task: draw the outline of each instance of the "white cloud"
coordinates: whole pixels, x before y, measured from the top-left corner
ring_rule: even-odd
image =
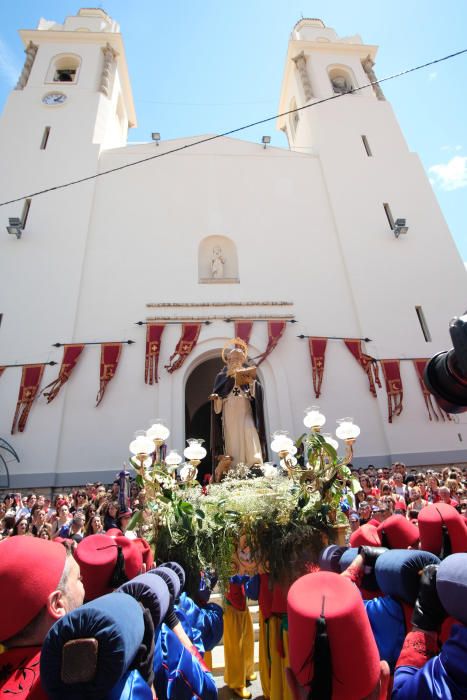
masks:
[[[7,82],[9,86],[15,85],[18,79],[21,69],[18,64],[16,59],[5,42],[0,37],[0,77]]]
[[[438,72],[431,72],[430,74],[429,72],[428,79],[431,81],[436,79],[438,74],[436,73]]]
[[[437,185],[443,190],[450,191],[462,188],[467,186],[467,157],[455,156],[446,163],[436,164],[428,168],[429,174],[433,176]]]

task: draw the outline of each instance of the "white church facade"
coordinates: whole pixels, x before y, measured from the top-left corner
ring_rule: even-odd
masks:
[[[8,462],[11,487],[76,485],[95,480],[110,481],[128,457],[128,445],[137,429],[145,429],[158,416],[170,427],[169,446],[182,451],[187,437],[207,437],[208,399],[225,342],[235,334],[232,319],[253,320],[248,354],[259,357],[268,343],[267,320],[286,321],[284,334],[257,372],[263,387],[267,433],[285,429],[294,437],[303,433],[304,408],[317,403],[328,419],[324,429],[333,433],[337,418],[351,415],[362,430],[355,446],[355,465],[383,465],[399,459],[409,466],[467,461],[467,430],[463,417],[430,419],[412,358],[426,358],[450,346],[448,321],[465,310],[467,275],[419,158],[409,151],[392,108],[378,86],[361,88],[374,80],[375,46],[364,45],[359,37],[341,38],[319,20],[301,19],[291,33],[278,112],[311,106],[279,118],[277,126],[288,134],[289,149],[266,147],[236,138],[219,138],[160,157],[150,158],[205,138],[192,137],[144,144],[127,143],[127,132],[137,123],[124,47],[118,24],[101,9],[83,9],[62,24],[41,20],[37,29],[21,31],[27,58],[16,89],[10,94],[0,124],[0,189],[2,202],[91,176],[101,176],[3,206],[0,236],[1,321],[0,332],[0,435],[14,447],[21,462]],[[57,362],[44,367],[40,389],[57,378],[64,350],[55,344],[87,343],[71,375],[50,404],[42,394],[34,400],[24,430],[11,432],[24,365]],[[399,359],[404,409],[388,423],[388,399],[383,375],[374,397],[366,375],[343,340],[368,338],[361,348],[374,358]],[[100,342],[135,341],[122,346],[119,364],[98,407]],[[146,324],[163,322],[157,383],[145,383]],[[181,335],[182,322],[201,322],[199,339],[179,369],[171,373],[165,369]],[[320,398],[315,399],[308,336],[328,338]],[[8,219],[19,219],[19,237],[7,231]]]

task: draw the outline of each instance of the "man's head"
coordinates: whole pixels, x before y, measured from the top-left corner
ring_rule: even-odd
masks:
[[[442,486],[441,488],[440,486],[438,493],[441,501],[445,503],[450,504],[451,500],[451,496],[450,489],[446,486]]]
[[[40,538],[16,537],[0,542],[0,595],[4,603],[0,617],[0,641],[7,646],[41,645],[48,630],[56,620],[82,604],[84,597],[84,589],[80,577],[79,566],[61,545]]]
[[[366,520],[370,519],[371,515],[371,508],[370,504],[366,501],[362,501],[359,505],[358,508],[358,512],[360,519],[365,520]]]
[[[227,365],[230,369],[230,367],[241,367],[245,360],[245,355],[243,350],[239,348],[234,348],[227,354]]]

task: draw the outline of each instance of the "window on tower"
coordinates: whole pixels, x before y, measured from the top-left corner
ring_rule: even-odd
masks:
[[[76,55],[63,55],[63,54],[54,57],[51,62],[47,76],[46,82],[61,83],[77,83],[81,61],[80,57]]]
[[[343,94],[352,93],[355,89],[356,83],[350,70],[343,67],[337,66],[328,69],[328,74],[334,94]]]

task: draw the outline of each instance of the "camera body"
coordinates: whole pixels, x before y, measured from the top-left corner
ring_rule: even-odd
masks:
[[[467,314],[453,318],[450,323],[449,329],[453,345],[452,349],[438,353],[427,363],[424,374],[424,382],[428,389],[436,398],[442,409],[449,413],[461,413],[467,411]]]

